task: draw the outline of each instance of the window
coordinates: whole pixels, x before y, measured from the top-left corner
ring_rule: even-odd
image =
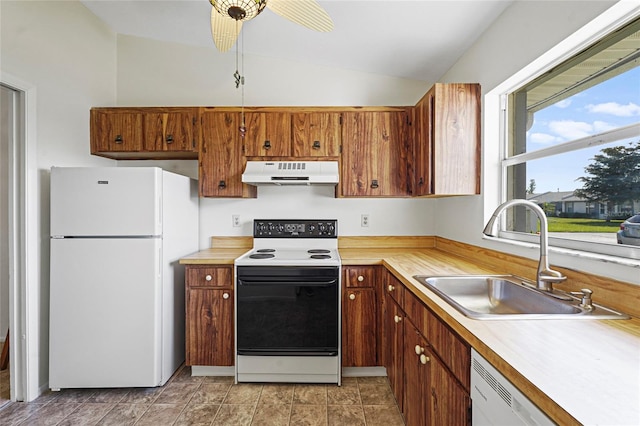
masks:
[[[618,233],[624,220],[640,212],[640,18],[613,32],[576,55],[509,93],[506,99],[506,148],[502,166],[506,199],[521,198],[536,202],[548,214],[550,245],[625,257],[640,258],[640,241],[619,240]],[[535,240],[530,234],[537,232],[537,223],[525,207],[517,207],[508,212],[504,237],[520,240]]]

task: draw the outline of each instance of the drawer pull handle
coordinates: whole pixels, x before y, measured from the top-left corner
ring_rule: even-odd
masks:
[[[269,150],[271,148],[271,144],[269,140],[266,140],[264,143],[263,147],[265,150]]]
[[[174,141],[173,137],[170,133],[169,135],[167,135],[166,139],[166,143],[169,144],[173,143]]]
[[[116,135],[114,142],[118,144],[119,144],[123,143],[123,139],[122,135]]]
[[[312,147],[314,149],[319,150],[321,147],[320,141],[314,141]]]

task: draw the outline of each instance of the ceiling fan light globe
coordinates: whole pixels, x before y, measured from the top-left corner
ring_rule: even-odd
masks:
[[[266,0],[210,0],[210,2],[215,9],[222,15],[226,17],[229,17],[237,21],[247,21],[252,19],[262,12],[266,5]]]

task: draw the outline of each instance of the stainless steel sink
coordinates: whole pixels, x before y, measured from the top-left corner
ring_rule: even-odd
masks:
[[[539,319],[628,319],[629,316],[596,304],[583,304],[583,299],[572,294],[555,290],[549,293],[535,289],[535,285],[513,275],[494,275],[472,276],[468,275],[454,276],[437,276],[417,275],[413,277],[420,283],[435,293],[467,317],[484,320]]]

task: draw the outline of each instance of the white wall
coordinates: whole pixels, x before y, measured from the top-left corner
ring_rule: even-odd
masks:
[[[209,237],[214,236],[252,235],[251,221],[255,218],[338,218],[340,235],[431,235],[435,233],[433,225],[433,199],[336,199],[331,189],[314,187],[260,187],[257,199],[202,199],[200,210],[200,247],[209,247]],[[121,35],[118,39],[118,106],[161,105],[194,105],[233,106],[241,104],[241,93],[235,87],[232,75],[235,70],[235,52],[220,54],[213,45],[207,48],[180,45]],[[428,89],[428,85],[423,82],[305,64],[245,54],[245,105],[260,106],[395,106],[414,105]],[[184,162],[155,162],[166,169],[197,177],[197,164],[195,160],[185,168]],[[371,223],[367,228],[360,227],[360,215],[370,213]],[[232,227],[231,214],[240,214],[243,227]],[[118,165],[131,166],[146,164],[141,162],[120,161]]]
[[[38,271],[30,271],[37,279],[28,283],[27,294],[31,321],[28,332],[30,376],[27,385],[27,397],[35,397],[48,381],[48,311],[49,289],[49,170],[51,166],[115,164],[113,162],[89,155],[89,108],[95,105],[114,104],[116,95],[116,36],[81,4],[75,1],[4,1],[0,2],[1,44],[0,71],[33,86],[36,100],[35,113],[25,117],[36,133],[30,140],[35,144],[28,149],[37,150],[36,161],[28,166],[27,174],[35,176],[37,180],[26,195],[29,205],[38,206],[27,214],[36,227],[28,242],[35,247],[38,259],[29,259]]]
[[[442,78],[441,82],[474,81],[481,83],[483,96],[557,45],[617,3],[616,1],[525,1],[513,3]],[[439,236],[538,259],[538,248],[528,249],[481,239],[481,232],[490,214],[499,203],[499,141],[497,137],[483,140],[483,197],[462,197],[437,200],[436,228]],[[640,284],[638,268],[555,253],[550,254],[550,263]],[[483,98],[483,134],[497,135],[498,131],[493,131],[498,125],[499,107],[493,98]],[[466,227],[459,227],[458,223],[466,223]],[[469,233],[469,228],[477,231]]]

